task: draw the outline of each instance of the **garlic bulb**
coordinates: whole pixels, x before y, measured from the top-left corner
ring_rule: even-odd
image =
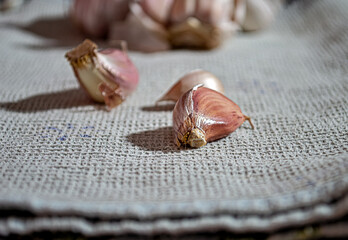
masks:
[[[129,58],[125,50],[113,49],[97,50],[97,45],[90,40],[86,40],[74,49],[66,53],[66,57],[70,63],[81,86],[84,88],[91,98],[97,102],[103,102],[107,105],[108,109],[115,107],[121,103],[134,91],[137,86],[139,77],[138,72],[136,68]]]
[[[219,92],[197,85],[192,89],[185,93],[177,102],[173,111],[173,126],[175,137],[175,143],[179,146],[189,146],[195,148],[201,147],[212,141],[225,137],[234,131],[247,120],[253,129],[254,127],[249,116],[244,115],[238,105]]]
[[[154,0],[140,0],[131,4],[130,9],[130,13],[137,17],[147,30],[153,34],[158,39],[169,43],[173,47],[180,47],[203,48],[210,49],[219,46],[225,38],[231,35],[239,27],[231,19],[230,15],[232,6],[229,0],[169,0],[161,5],[154,4]],[[239,7],[239,2],[234,7]]]
[[[273,20],[275,13],[278,9],[279,3],[283,0],[105,0],[101,1],[91,0],[74,0],[71,10],[71,16],[77,26],[83,31],[89,35],[100,37],[107,37],[112,40],[121,39],[127,41],[131,49],[148,52],[165,50],[178,47],[185,47],[209,49],[217,47],[228,37],[240,29],[249,30],[254,30],[262,28],[269,24]]]
[[[198,69],[196,69],[186,74],[182,77],[169,89],[165,95],[160,98],[157,102],[166,101],[175,101],[175,102],[185,93],[192,88],[197,85],[202,84],[204,85],[204,87],[212,89],[221,93],[224,94],[224,88],[221,82],[216,76],[209,72],[204,70]]]

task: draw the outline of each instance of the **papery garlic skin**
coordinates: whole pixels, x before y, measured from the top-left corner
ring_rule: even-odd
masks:
[[[166,101],[175,101],[175,102],[185,93],[192,88],[197,85],[202,84],[204,85],[204,87],[212,89],[221,93],[224,94],[224,88],[222,83],[216,76],[209,72],[201,69],[197,69],[192,71],[191,71],[180,78],[157,102]]]
[[[238,105],[219,92],[198,85],[184,94],[177,102],[173,111],[173,126],[175,138],[174,140],[177,146],[189,146],[195,148],[203,147],[207,143],[227,136],[238,128],[247,120],[253,128],[250,118],[244,115]]]
[[[106,49],[99,51],[97,49],[97,45],[90,40],[86,40],[74,49],[66,53],[66,57],[72,66],[75,74],[81,86],[84,88],[91,98],[97,102],[103,102],[107,105],[108,109],[115,107],[124,101],[136,88],[138,84],[139,78],[138,72],[135,66],[129,58],[125,50],[113,49]]]

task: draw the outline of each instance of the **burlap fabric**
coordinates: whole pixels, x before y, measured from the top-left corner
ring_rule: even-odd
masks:
[[[0,236],[12,233],[26,234],[36,231],[52,230],[80,232],[88,236],[133,233],[137,234],[182,233],[223,230],[234,232],[260,231],[267,232],[289,226],[296,226],[339,218],[348,213],[348,118],[348,69],[347,65],[348,47],[348,2],[344,0],[318,1],[304,1],[293,5],[281,12],[272,28],[259,33],[239,34],[218,49],[211,51],[191,51],[185,50],[148,54],[131,52],[130,56],[138,68],[141,78],[137,91],[118,108],[106,113],[100,105],[92,103],[80,89],[63,54],[83,40],[65,17],[67,10],[65,1],[36,1],[30,2],[21,9],[0,15],[0,82],[0,210]],[[155,102],[182,74],[196,68],[203,68],[217,75],[226,87],[226,95],[237,103],[245,114],[252,117],[256,130],[251,130],[247,123],[229,136],[199,149],[178,149],[173,141],[171,105],[154,106]]]

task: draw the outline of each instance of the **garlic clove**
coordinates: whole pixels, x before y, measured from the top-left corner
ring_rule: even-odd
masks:
[[[156,21],[161,23],[165,25],[168,20],[169,14],[174,0],[160,0],[162,1],[154,0],[143,0],[139,2],[139,3],[144,11]]]
[[[164,26],[158,22],[157,22],[148,15],[144,10],[139,3],[135,2],[131,4],[130,5],[130,10],[132,15],[136,17],[139,21],[139,23],[143,25],[146,29],[159,37],[166,39],[168,36],[165,26]]]
[[[167,91],[165,95],[160,98],[157,102],[166,101],[174,101],[176,102],[182,95],[195,86],[199,84],[203,84],[205,86],[204,87],[212,89],[221,93],[224,94],[224,88],[222,83],[216,76],[209,72],[201,69],[196,69],[186,74],[182,77]]]
[[[194,17],[189,17],[183,22],[171,25],[168,29],[169,37],[168,36],[169,41],[174,48],[179,47],[185,47],[203,49],[211,49],[216,47],[220,45],[224,39],[225,35],[222,28],[210,24],[204,23]]]
[[[215,1],[207,0],[200,0],[196,2],[195,17],[205,23],[209,23],[216,26],[217,25],[223,21],[228,21],[230,17],[231,5],[231,4],[230,0],[213,0]]]
[[[179,98],[173,111],[173,126],[175,137],[175,143],[179,146],[189,146],[195,148],[201,147],[212,141],[225,137],[234,131],[247,120],[250,124],[252,128],[254,128],[250,118],[242,113],[238,105],[219,92],[197,85]]]
[[[172,5],[170,15],[170,23],[179,23],[185,21],[188,17],[193,16],[193,15],[195,11],[196,1],[194,0],[174,0],[174,2]]]
[[[168,50],[171,48],[166,38],[167,37],[161,37],[164,35],[155,34],[145,26],[144,26],[142,21],[137,17],[132,14],[130,14],[125,22],[117,22],[113,24],[110,28],[109,35],[110,42],[115,41],[112,39],[122,39],[126,41],[130,49],[137,51],[148,52],[163,51]],[[138,40],[141,39],[141,41]]]
[[[229,0],[199,0],[196,4],[195,17],[201,22],[200,26],[195,32],[201,33],[199,35],[205,39],[205,46],[202,48],[208,48],[206,49],[214,48],[220,45],[223,41],[229,37],[239,29],[239,25],[235,22],[231,20],[231,14],[235,10],[234,6],[238,6],[240,8],[240,3]]]
[[[76,26],[80,29],[85,33],[92,36],[99,37],[103,37],[107,34],[110,22],[120,21],[124,20],[129,10],[129,0],[105,0],[101,1],[89,0],[74,0],[71,6],[70,11],[70,15]]]
[[[206,22],[210,22],[211,18],[211,13],[212,7],[214,3],[214,1],[208,0],[199,0],[201,1],[197,1],[196,6],[195,12],[195,16],[200,20]]]
[[[245,18],[246,8],[246,1],[248,0],[235,0],[231,2],[232,6],[230,16],[231,14],[231,20],[236,23],[239,27],[241,25]]]
[[[66,53],[66,57],[73,68],[76,77],[83,89],[84,88],[91,98],[97,102],[103,102],[107,105],[108,109],[115,107],[121,103],[136,89],[139,78],[138,72],[136,68],[129,58],[125,50],[113,49],[106,49],[99,51],[97,49],[97,45],[88,39],[74,49]]]
[[[244,20],[241,24],[242,28],[246,31],[253,31],[261,29],[267,27],[274,19],[277,12],[280,8],[282,4],[282,0],[271,0],[273,1],[265,0],[246,0],[246,5],[245,18]]]

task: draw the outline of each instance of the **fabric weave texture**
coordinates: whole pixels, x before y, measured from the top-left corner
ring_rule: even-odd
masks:
[[[220,48],[210,51],[179,50],[148,54],[130,51],[130,56],[140,72],[140,83],[136,92],[117,108],[109,112],[103,110],[103,106],[93,103],[79,87],[64,54],[84,39],[68,21],[66,2],[34,0],[20,9],[0,15],[0,82],[0,211],[14,210],[31,214],[5,215],[0,218],[0,235],[25,234],[37,231],[51,230],[79,232],[88,236],[99,236],[105,234],[171,234],[223,230],[235,232],[259,231],[267,232],[287,227],[336,219],[348,213],[348,24],[348,2],[344,0],[318,1],[304,1],[292,5],[280,12],[274,24],[264,31],[255,33],[241,33],[229,40]],[[171,104],[155,106],[155,102],[182,74],[197,68],[208,70],[220,78],[226,88],[226,95],[240,106],[244,114],[250,116],[255,126],[255,131],[246,123],[229,136],[198,149],[179,149],[173,141]],[[108,46],[101,41],[100,47]]]

